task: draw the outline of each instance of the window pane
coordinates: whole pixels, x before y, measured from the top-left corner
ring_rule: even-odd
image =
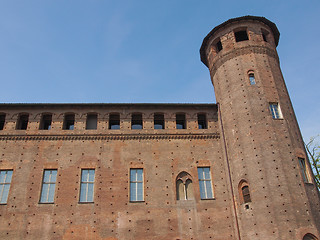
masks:
[[[89,183],[91,184],[88,184],[88,189],[87,198],[87,202],[93,202],[93,194],[94,190],[93,192],[94,188],[94,184],[93,183]]]
[[[199,180],[203,180],[204,179],[203,168],[198,168],[198,176]]]
[[[56,182],[57,172],[57,170],[52,170],[51,173],[51,182]]]
[[[80,196],[80,202],[86,202],[87,190],[87,183],[81,183]]]
[[[141,182],[142,183],[137,183],[138,187],[137,185],[137,199],[138,201],[142,201],[143,199],[143,183]]]
[[[136,188],[136,183],[131,183],[130,186],[130,200],[132,201],[136,201],[136,193],[137,189]]]
[[[46,202],[47,202],[47,198],[48,192],[49,184],[43,184],[42,189],[40,201],[41,203]]]
[[[143,173],[142,169],[138,169],[137,172],[137,181],[143,181]]]
[[[204,170],[204,176],[205,174],[204,178],[206,179],[210,179],[210,173],[209,168],[203,168]]]
[[[54,202],[54,196],[55,188],[55,184],[50,184],[49,187],[49,189],[48,202],[52,202],[50,203]]]
[[[6,171],[0,171],[0,183],[4,183],[5,181]]]
[[[7,201],[9,191],[10,187],[10,186],[9,184],[5,184],[4,187],[1,199],[1,203],[6,203]]]
[[[81,181],[84,182],[88,182],[89,176],[89,170],[82,170],[82,174]]]
[[[206,197],[205,186],[204,181],[200,181],[199,184],[200,189],[200,193],[201,199],[205,199]]]
[[[213,198],[212,190],[211,181],[204,181],[206,182],[206,186],[207,198]]]
[[[95,170],[89,170],[89,182],[94,182],[94,176]]]
[[[130,180],[131,182],[136,181],[136,169],[131,169],[130,172]]]

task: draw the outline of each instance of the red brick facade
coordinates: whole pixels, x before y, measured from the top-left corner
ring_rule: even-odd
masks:
[[[316,189],[299,130],[282,75],[276,50],[279,35],[274,24],[263,18],[245,17],[231,20],[215,28],[205,39],[201,48],[201,59],[209,68],[218,104],[0,104],[0,112],[5,120],[0,135],[0,170],[3,175],[13,171],[8,196],[0,206],[0,239],[102,239],[106,240],[139,239],[175,240],[180,239],[214,239],[218,240],[235,239],[304,239],[305,234],[319,240],[320,220],[319,193]],[[41,195],[44,191],[44,170],[56,170],[57,174],[52,202],[41,202]],[[84,202],[79,195],[86,183],[81,174],[86,169],[95,170],[93,183],[92,201]],[[133,113],[142,117],[142,129],[131,129]],[[165,129],[155,129],[154,116],[159,113],[163,115]],[[96,117],[96,129],[86,130],[89,113],[94,113]],[[110,117],[116,113],[119,117],[120,129],[110,129]],[[270,102],[282,108],[279,117],[275,120],[270,111]],[[51,130],[43,130],[43,114],[51,114]],[[73,113],[75,124],[67,131],[65,115]],[[184,130],[177,125],[177,114],[185,115]],[[132,170],[142,169],[142,180],[132,178]],[[28,117],[25,130],[21,121],[23,114]],[[142,194],[142,199],[138,201],[132,200],[134,194]],[[133,186],[137,181],[143,187],[136,190]],[[250,84],[249,74],[253,74],[255,84]],[[235,36],[240,31],[240,41],[236,41]],[[306,165],[305,172],[301,164],[304,158]],[[0,179],[2,195],[4,187]],[[248,39],[241,35],[247,33]]]

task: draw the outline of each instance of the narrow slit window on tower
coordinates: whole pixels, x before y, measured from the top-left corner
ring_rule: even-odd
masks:
[[[200,191],[200,195],[201,199],[213,199],[213,193],[211,179],[210,168],[208,167],[198,167],[198,175]]]
[[[154,114],[154,129],[163,129],[165,128],[164,115],[165,114]]]
[[[19,116],[16,129],[21,130],[26,130],[28,125],[29,117],[29,115],[27,114],[23,114],[19,115]]]
[[[250,85],[255,85],[256,84],[255,77],[253,72],[251,72],[250,74],[249,72],[249,77]]]
[[[207,129],[207,125],[206,114],[198,114],[198,129]]]
[[[139,169],[130,169],[130,201],[132,202],[136,202],[143,201],[144,190],[143,187],[143,169],[141,168],[137,168]]]
[[[220,52],[223,48],[220,38],[218,42],[217,40],[216,46],[217,52]]]
[[[41,194],[40,199],[40,203],[54,203],[54,198],[56,182],[57,174],[57,170],[55,169],[52,169],[48,170],[44,170],[42,186]]]
[[[263,29],[261,29],[261,33],[262,35],[263,41],[268,42],[268,36],[269,32]]]
[[[120,115],[116,113],[112,114],[110,114],[109,117],[109,129],[120,129]]]
[[[143,128],[142,115],[141,113],[134,113],[136,114],[132,114],[131,123],[131,129],[141,129]]]
[[[310,176],[308,173],[308,172],[305,160],[304,158],[298,158],[299,163],[301,171],[301,172],[304,182],[309,183],[311,183]]]
[[[5,119],[6,115],[4,114],[0,114],[0,130],[3,130],[4,128],[5,123]]]
[[[282,115],[280,107],[278,103],[269,103],[269,108],[272,115],[273,119],[282,119]]]
[[[97,114],[93,113],[89,113],[91,114],[87,114],[86,127],[87,130],[93,130],[97,129]]]
[[[10,188],[13,171],[14,170],[0,170],[0,204],[6,204],[7,202],[8,197]]]
[[[38,129],[43,130],[49,130],[51,129],[52,119],[52,114],[42,114],[41,120],[40,123],[40,128]]]
[[[94,189],[95,169],[82,169],[81,172],[81,176],[80,195],[80,202],[83,203],[89,203],[93,202],[94,190]]]
[[[176,129],[186,129],[186,123],[185,114],[176,114]]]
[[[66,114],[64,118],[63,129],[66,130],[72,130],[74,129],[75,119],[75,115],[73,114]]]
[[[249,40],[248,37],[247,31],[245,30],[240,30],[242,31],[238,31],[234,33],[235,35],[236,42],[239,42]]]

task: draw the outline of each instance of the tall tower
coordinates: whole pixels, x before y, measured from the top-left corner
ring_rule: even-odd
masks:
[[[239,236],[239,239],[301,239],[320,239],[320,206],[319,195],[305,150],[302,138],[280,68],[276,47],[279,39],[279,32],[275,24],[263,17],[245,16],[231,19],[214,28],[205,38],[200,50],[201,60],[209,69],[217,100],[221,119],[222,139],[225,145],[225,157],[229,167],[231,189],[234,195],[234,208]]]

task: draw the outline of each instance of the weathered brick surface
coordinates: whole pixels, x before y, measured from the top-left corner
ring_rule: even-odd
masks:
[[[298,157],[307,159],[300,133],[281,72],[276,49],[278,38],[274,26],[261,18],[245,17],[220,26],[208,35],[201,50],[201,58],[209,68],[218,104],[4,104],[0,105],[0,113],[6,113],[4,129],[0,131],[0,170],[13,169],[13,176],[7,204],[0,205],[0,239],[99,239],[108,240],[141,239],[173,240],[182,239],[198,240],[207,239],[225,240],[230,239],[303,239],[304,234],[311,233],[319,238],[320,220],[319,194],[314,183],[304,183],[298,163]],[[39,204],[44,169],[58,169],[54,204]],[[129,202],[129,182],[130,168],[144,168],[144,202]],[[95,169],[94,203],[79,203],[81,169]],[[194,200],[176,200],[176,181],[178,174],[184,171],[190,174],[193,184]],[[210,167],[214,194],[214,199],[200,200],[200,194],[197,167]],[[239,183],[244,180],[248,183],[252,201],[244,205],[239,192]],[[143,113],[143,130],[131,130],[131,113]],[[269,110],[269,102],[279,102],[284,119],[273,120]],[[119,130],[108,130],[108,122],[110,113],[120,113],[121,126]],[[52,113],[52,128],[48,130],[38,130],[42,113]],[[28,130],[15,130],[19,113],[29,113]],[[62,130],[65,113],[75,113],[75,130]],[[165,130],[153,130],[153,113],[164,113]],[[85,130],[87,113],[97,113],[98,123],[96,130]],[[175,129],[175,113],[186,113],[187,129]],[[233,35],[236,29],[247,30],[249,41],[236,42]],[[197,113],[206,113],[209,129],[198,129]],[[249,85],[248,73],[251,69],[255,73],[256,85]],[[214,45],[219,37],[224,48],[218,53]],[[263,41],[261,30],[268,31],[267,42]]]

